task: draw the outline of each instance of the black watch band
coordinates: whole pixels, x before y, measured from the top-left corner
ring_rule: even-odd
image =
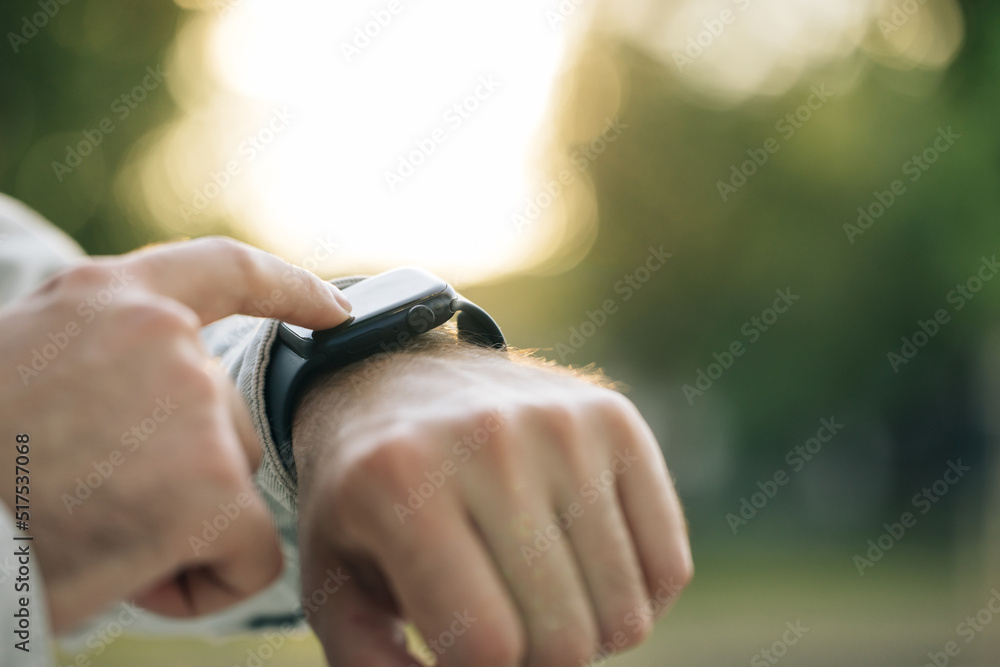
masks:
[[[416,281],[424,281],[434,285],[420,299],[404,304],[394,304],[384,312],[368,313],[362,316],[374,324],[365,329],[352,319],[333,329],[322,332],[312,332],[284,324],[279,324],[265,378],[265,409],[270,428],[282,465],[292,479],[297,482],[297,475],[292,444],[292,420],[297,404],[306,385],[319,374],[331,372],[379,353],[395,351],[405,340],[442,325],[457,314],[456,322],[460,339],[485,347],[503,349],[507,346],[500,328],[484,309],[465,299],[443,280],[419,269],[405,268],[370,278],[354,277],[330,281],[342,288],[355,305],[355,314],[360,310],[352,294],[354,287],[370,280],[388,280],[394,273],[396,278],[412,275]]]

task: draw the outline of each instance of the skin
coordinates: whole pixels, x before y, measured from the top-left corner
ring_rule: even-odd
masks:
[[[567,371],[442,339],[438,334],[404,352],[358,363],[313,388],[300,407],[292,434],[299,476],[299,521],[304,596],[320,588],[329,570],[341,567],[352,577],[309,617],[331,664],[346,667],[394,667],[414,664],[401,642],[400,621],[411,620],[427,640],[440,639],[433,651],[441,665],[547,666],[587,664],[599,650],[598,642],[613,642],[616,652],[641,642],[650,630],[655,616],[637,612],[667,584],[667,607],[693,575],[691,556],[683,515],[657,442],[633,405],[620,394]],[[555,513],[568,513],[575,501],[577,513],[565,531],[548,530],[557,539],[535,542]],[[488,435],[474,452],[458,444],[479,428]],[[423,483],[426,499],[409,513],[408,496]],[[464,612],[476,620],[465,628],[453,622]]]
[[[0,416],[9,444],[0,460],[0,498],[12,511],[15,506],[15,433],[30,434],[30,527],[35,563],[41,567],[54,631],[70,630],[89,615],[118,600],[136,598],[140,605],[167,615],[186,616],[213,612],[250,596],[273,581],[281,569],[281,555],[270,517],[249,478],[259,462],[261,451],[245,406],[232,384],[207,355],[197,336],[201,326],[234,313],[255,313],[256,305],[271,300],[275,317],[311,328],[333,327],[348,318],[335,289],[310,274],[261,251],[224,239],[202,239],[84,263],[64,271],[0,313],[4,335],[0,339]],[[50,343],[49,333],[65,331],[68,322],[76,322],[80,329],[38,375],[23,380],[16,367],[31,365],[32,351]],[[203,522],[242,497],[248,501],[232,524],[196,555],[189,538],[203,535]],[[153,415],[158,399],[177,406],[133,452],[123,444],[123,434]],[[75,494],[80,480],[95,472],[94,464],[112,460],[117,449],[124,458],[80,504],[67,505],[65,498]],[[96,304],[101,311],[87,323],[81,315],[81,304]],[[111,300],[93,301],[110,285],[116,287]]]
[[[330,571],[348,575],[309,618],[332,664],[344,667],[410,666],[400,625],[412,621],[428,641],[441,665],[580,665],[611,641],[616,652],[639,643],[693,575],[684,519],[658,445],[632,403],[592,378],[523,358],[467,346],[439,331],[427,334],[400,352],[367,360],[326,378],[311,390],[297,411],[293,439],[299,478],[300,552],[304,598],[328,585]],[[139,605],[172,616],[197,616],[227,607],[266,587],[280,572],[281,556],[270,518],[250,479],[262,455],[242,399],[200,346],[199,327],[234,313],[271,316],[314,329],[336,326],[347,318],[343,296],[311,274],[247,246],[216,238],[164,246],[68,269],[0,313],[4,334],[0,343],[0,423],[31,436],[30,521],[34,553],[44,578],[53,625],[58,634],[116,600],[135,598]],[[96,296],[116,276],[130,276],[122,289],[27,386],[16,370]],[[122,462],[70,514],[63,499],[116,450],[127,451]],[[123,445],[123,435],[148,418],[165,396],[178,406],[133,452]],[[196,555],[190,538],[204,536],[204,522],[241,498],[249,499],[236,518]],[[0,478],[14,479],[14,456],[0,457]],[[0,484],[0,499],[11,509],[16,503],[11,484]],[[553,514],[572,518],[563,529],[553,524]],[[433,489],[411,502],[413,489]]]

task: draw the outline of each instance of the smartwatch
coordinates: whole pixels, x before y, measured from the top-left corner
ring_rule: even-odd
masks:
[[[315,377],[379,353],[396,351],[411,338],[444,324],[457,313],[458,336],[462,339],[488,348],[505,349],[506,345],[501,329],[484,310],[463,298],[443,279],[419,267],[403,267],[360,280],[343,288],[353,307],[350,319],[334,328],[316,331],[284,323],[279,324],[265,378],[265,410],[282,464],[293,480],[297,479],[291,440],[293,415],[304,388]]]

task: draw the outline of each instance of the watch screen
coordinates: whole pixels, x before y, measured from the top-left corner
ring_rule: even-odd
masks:
[[[348,326],[353,326],[380,314],[394,311],[406,305],[437,294],[446,289],[447,285],[442,279],[418,267],[404,267],[383,273],[344,288],[344,293],[350,301],[353,307],[351,314],[354,318]],[[292,325],[285,325],[301,338],[311,338],[311,330]]]

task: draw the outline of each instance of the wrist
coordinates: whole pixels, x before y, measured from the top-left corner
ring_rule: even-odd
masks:
[[[568,369],[523,352],[499,351],[461,342],[452,330],[441,329],[428,332],[393,351],[381,353],[317,379],[306,390],[294,414],[292,442],[296,468],[299,472],[299,494],[307,494],[317,471],[340,468],[352,449],[370,447],[397,434],[412,433],[416,426],[458,420],[470,415],[495,413],[498,406],[537,405],[580,398],[585,387],[615,388],[600,372]]]
[[[488,349],[460,341],[451,329],[438,329],[426,333],[394,349],[380,353],[318,378],[307,387],[295,411],[292,430],[292,446],[296,468],[299,472],[300,494],[308,485],[308,478],[351,443],[369,439],[400,421],[413,421],[430,403],[454,393],[469,393],[471,386],[484,381],[502,366],[511,367],[505,352]],[[487,400],[489,392],[479,392]]]

